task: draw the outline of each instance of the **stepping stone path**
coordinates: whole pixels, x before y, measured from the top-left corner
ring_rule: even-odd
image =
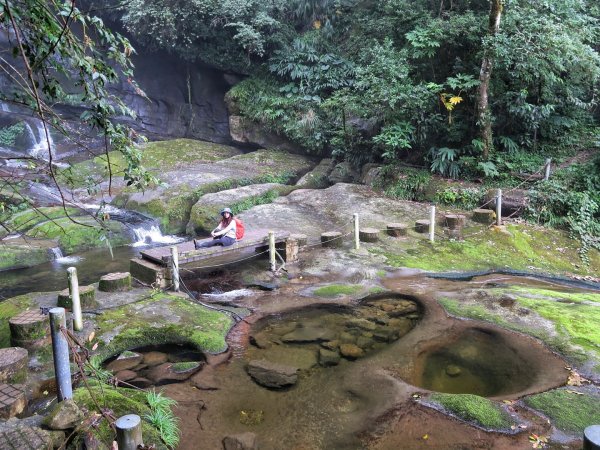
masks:
[[[95,299],[95,287],[90,285],[91,286],[80,286],[79,289],[80,302],[82,310],[98,308],[98,304]],[[68,288],[61,291],[58,295],[57,306],[62,307],[68,310],[72,310],[72,299]]]
[[[112,273],[102,276],[99,282],[99,291],[108,292],[116,292],[127,291],[131,289],[131,274],[128,272],[122,272],[120,273]]]
[[[373,228],[364,228],[359,230],[359,237],[360,241],[367,242],[376,242],[378,239],[379,232],[380,230]]]
[[[424,220],[417,220],[415,224],[415,231],[419,233],[427,233],[429,230],[430,220],[426,220],[422,219]]]
[[[0,384],[0,419],[9,419],[21,413],[25,408],[27,404],[25,393],[22,385],[18,385]]]
[[[464,227],[464,226],[466,222],[466,217],[463,215],[452,214],[448,214],[444,216],[445,218],[445,223],[444,223],[448,228],[453,230],[458,229]]]
[[[387,225],[387,234],[391,236],[396,237],[406,236],[407,234],[407,225],[402,223],[390,223],[388,224]]]
[[[11,341],[12,345],[25,348],[30,350],[40,348],[50,343],[50,323],[48,317],[42,314],[40,310],[30,310],[22,313],[9,320],[9,325],[11,336]]]
[[[495,214],[493,210],[485,209],[477,209],[473,210],[473,220],[479,223],[488,224],[490,224],[494,222]]]
[[[0,383],[21,383],[25,381],[27,377],[28,353],[26,349],[18,347],[11,347],[9,348],[0,349]]]
[[[342,243],[342,232],[326,232],[321,234],[321,243],[323,247],[330,247],[334,248],[337,247],[341,247]]]

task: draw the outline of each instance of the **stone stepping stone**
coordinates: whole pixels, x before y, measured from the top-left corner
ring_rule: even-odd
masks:
[[[492,224],[494,221],[495,216],[495,212],[493,210],[485,209],[476,209],[474,210],[473,211],[473,220],[479,223],[488,224]]]
[[[466,218],[464,215],[454,214],[448,214],[444,216],[445,224],[449,229],[454,230],[464,227],[466,222]]]
[[[27,366],[28,364],[28,353],[25,348],[15,347],[8,347],[10,348],[0,349],[0,383],[22,383],[26,380],[28,372]]]
[[[296,384],[298,377],[297,373],[298,369],[295,367],[275,363],[264,360],[253,360],[249,362],[247,369],[248,373],[256,383],[262,386],[273,388],[280,388]]]
[[[297,241],[299,247],[301,247],[307,245],[307,235],[303,234],[292,234],[288,237]]]
[[[353,360],[362,357],[364,354],[364,350],[355,344],[347,343],[340,345],[340,351],[341,355],[347,359]]]
[[[427,233],[429,230],[430,221],[428,220],[423,219],[421,220],[417,220],[415,223],[415,231],[419,233]]]
[[[373,228],[362,228],[364,229],[359,229],[359,240],[363,242],[376,242],[378,239],[378,237],[380,230]]]
[[[142,362],[143,356],[137,353],[129,351],[121,353],[117,358],[106,365],[106,369],[112,371],[113,373],[117,373],[123,370],[128,370],[132,369]]]
[[[42,314],[40,310],[28,310],[10,319],[9,324],[12,345],[30,350],[38,349],[50,343],[50,323],[48,317]]]
[[[386,231],[388,235],[395,237],[399,237],[406,236],[407,234],[408,228],[406,224],[400,223],[389,223],[388,225],[387,223]]]
[[[24,390],[22,385],[0,384],[0,419],[9,419],[21,413],[25,408],[27,403]]]
[[[98,304],[95,299],[95,287],[91,285],[89,286],[80,286],[79,289],[80,303],[82,310],[94,309],[98,307]],[[61,291],[58,295],[57,306],[62,307],[68,310],[72,310],[72,299],[68,288]]]
[[[326,232],[321,234],[321,243],[323,247],[327,247],[334,248],[341,247],[342,243],[342,232]]]
[[[99,291],[108,292],[121,292],[130,290],[132,286],[132,281],[130,272],[119,272],[117,273],[112,273],[102,276],[99,282]]]

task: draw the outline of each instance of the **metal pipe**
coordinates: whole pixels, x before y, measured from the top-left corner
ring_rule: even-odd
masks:
[[[56,307],[49,310],[54,366],[57,386],[57,398],[59,402],[73,398],[70,366],[69,359],[69,349],[66,337],[61,330],[66,328],[66,318],[65,309],[61,307]]]
[[[141,420],[139,416],[134,414],[130,414],[121,417],[115,421],[118,449],[121,450],[137,450],[139,446],[143,447],[142,431]]]

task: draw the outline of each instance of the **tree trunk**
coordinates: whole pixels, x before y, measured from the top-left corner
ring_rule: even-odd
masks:
[[[483,143],[483,158],[487,160],[492,144],[492,133],[491,112],[489,106],[488,92],[490,81],[493,61],[490,52],[490,48],[485,48],[481,66],[479,79],[480,83],[478,90],[478,122],[480,130],[480,137]],[[499,30],[501,17],[503,9],[503,0],[491,0],[488,33],[488,37],[492,37],[496,35]]]

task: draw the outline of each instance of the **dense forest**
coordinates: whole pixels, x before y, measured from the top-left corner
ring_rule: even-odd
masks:
[[[598,90],[600,85],[600,5],[591,0],[549,0],[533,2],[522,0],[411,1],[405,0],[360,1],[356,0],[181,0],[174,2],[135,0],[124,3],[109,1],[82,6],[78,16],[84,30],[102,26],[97,38],[110,51],[86,54],[86,48],[69,62],[102,88],[117,76],[108,63],[112,60],[131,70],[123,55],[129,55],[134,49],[93,18],[96,14],[130,34],[135,46],[165,50],[191,63],[213,67],[242,79],[226,95],[238,114],[282,135],[314,155],[329,155],[358,167],[373,161],[384,165],[382,186],[393,196],[419,200],[419,189],[432,174],[494,186],[517,184],[521,180],[513,175],[539,172],[547,157],[562,165],[549,180],[530,185],[530,219],[543,223],[568,228],[584,242],[583,250],[600,246],[600,179]],[[73,48],[52,43],[61,37],[60,23],[49,32],[47,14],[71,18],[74,4],[56,5],[54,11],[41,1],[8,2],[3,8],[2,22],[8,27],[18,24],[33,45],[15,50],[29,56],[33,70],[43,70],[47,55],[58,50],[67,53]],[[85,88],[86,101],[93,104],[92,112],[85,117],[92,125],[117,134],[111,142],[126,142],[126,135],[116,124],[103,122],[105,114],[123,114],[124,106],[104,101],[103,93]],[[442,192],[438,201],[468,206],[481,200],[483,189],[466,189]],[[145,173],[137,171],[136,152],[123,144],[124,153],[129,157],[133,184],[152,181]],[[60,98],[60,85],[50,83],[43,95]],[[59,58],[47,74],[65,62]],[[87,58],[102,58],[101,64],[91,62]]]

